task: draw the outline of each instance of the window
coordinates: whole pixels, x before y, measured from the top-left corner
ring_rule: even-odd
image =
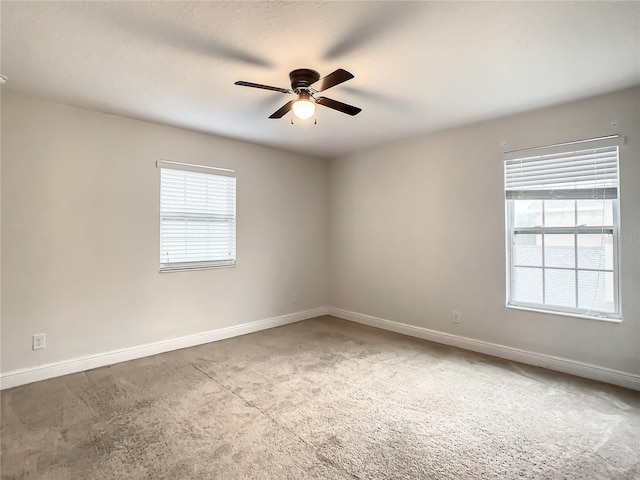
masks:
[[[505,176],[508,286],[507,305],[598,318],[620,319],[618,248],[618,153],[617,136],[509,153],[505,154]]]
[[[219,169],[164,161],[158,163],[160,170],[160,271],[168,271],[229,266],[235,265],[236,221],[236,179],[234,170]]]

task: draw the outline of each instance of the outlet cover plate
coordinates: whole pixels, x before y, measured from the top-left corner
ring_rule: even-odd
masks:
[[[43,349],[46,347],[46,337],[44,333],[40,334],[37,334],[33,335],[32,340],[32,350],[36,350]]]

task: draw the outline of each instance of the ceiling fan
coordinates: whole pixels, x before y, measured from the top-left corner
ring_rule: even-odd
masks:
[[[291,89],[270,86],[243,81],[236,81],[235,85],[264,89],[289,94],[296,94],[298,98],[287,103],[269,117],[274,119],[281,118],[292,109],[294,115],[301,119],[309,119],[315,112],[315,105],[319,104],[352,116],[356,115],[361,112],[360,108],[321,96],[316,98],[316,94],[353,78],[352,74],[343,69],[338,69],[321,79],[319,73],[310,69],[297,69],[290,72]]]

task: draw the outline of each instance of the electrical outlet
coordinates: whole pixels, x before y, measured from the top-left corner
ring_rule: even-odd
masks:
[[[292,295],[291,293],[290,300],[293,305],[294,304],[297,302],[297,297],[295,293],[293,293]]]
[[[460,312],[456,311],[454,311],[452,315],[452,322],[455,324],[460,324],[461,322],[461,316]]]
[[[46,347],[46,337],[44,333],[40,334],[37,334],[33,335],[32,340],[32,350],[36,350],[43,349]]]

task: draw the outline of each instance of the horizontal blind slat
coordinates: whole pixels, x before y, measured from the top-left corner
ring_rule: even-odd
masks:
[[[610,174],[617,176],[617,166],[600,168],[587,172],[580,168],[560,169],[548,171],[528,173],[527,175],[518,176],[517,178],[507,178],[511,183],[520,182],[531,182],[539,180],[554,179],[554,178],[573,179],[578,182],[581,179],[589,179],[596,181],[603,176]]]
[[[590,150],[587,150],[579,152],[569,152],[562,154],[534,156],[523,158],[517,158],[505,161],[509,165],[517,164],[530,165],[536,164],[547,165],[551,165],[555,163],[561,163],[569,161],[574,161],[578,160],[599,162],[600,161],[605,161],[610,158],[615,158],[616,156],[617,147],[608,147],[607,152],[594,152]]]
[[[589,200],[612,199],[617,198],[617,188],[606,188],[604,189],[573,189],[555,190],[551,189],[541,190],[510,190],[506,191],[506,199],[515,200],[551,200],[558,199]]]
[[[598,163],[578,161],[567,163],[568,162],[553,164],[523,166],[519,165],[511,166],[507,166],[506,171],[507,176],[514,176],[527,175],[552,171],[572,169],[587,170],[593,171],[598,169],[615,167],[617,163],[616,159],[610,159],[605,162],[598,162]]]

